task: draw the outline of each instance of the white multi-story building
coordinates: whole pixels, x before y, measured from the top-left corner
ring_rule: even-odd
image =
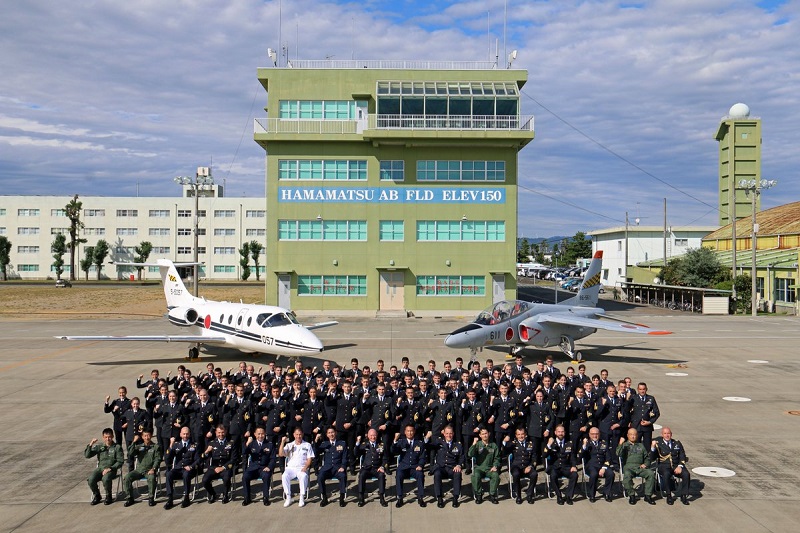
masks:
[[[602,284],[612,286],[625,280],[625,261],[627,245],[627,265],[634,266],[639,263],[664,258],[665,232],[663,227],[655,226],[635,226],[628,226],[626,239],[626,226],[615,227],[587,232],[592,240],[592,252],[603,251]],[[666,242],[667,262],[672,257],[684,255],[689,249],[701,247],[701,238],[718,229],[716,226],[689,226],[685,227],[667,227]]]
[[[154,246],[148,261],[160,258],[172,259],[177,262],[193,261],[195,199],[192,186],[183,186],[183,197],[119,197],[81,196],[83,229],[80,236],[88,241],[77,246],[75,266],[78,270],[86,247],[93,246],[102,238],[109,243],[110,251],[107,261],[134,261],[134,248],[146,240]],[[215,185],[208,190],[201,190],[198,200],[198,258],[201,263],[200,279],[239,280],[241,273],[239,248],[246,242],[256,241],[266,246],[266,198],[223,198],[221,186]],[[9,279],[38,279],[55,278],[51,246],[57,233],[63,233],[69,239],[69,221],[64,210],[73,196],[0,196],[0,234],[11,242],[10,263],[7,270]],[[128,280],[134,269],[105,264],[102,270],[103,277]],[[157,266],[142,271],[142,279],[159,279]],[[69,277],[69,253],[64,256],[64,277]],[[89,273],[89,280],[96,279],[96,272],[93,266]],[[260,272],[264,272],[265,256],[260,258]],[[75,272],[78,279],[84,278],[84,272]],[[254,275],[252,258],[249,264]]]

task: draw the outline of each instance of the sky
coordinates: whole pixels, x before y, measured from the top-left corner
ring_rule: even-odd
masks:
[[[497,48],[502,66],[511,50],[519,51],[512,67],[528,70],[528,81],[522,89],[522,115],[535,115],[535,139],[519,153],[519,236],[565,235],[623,225],[626,213],[644,225],[662,225],[665,198],[669,226],[717,225],[717,127],[732,105],[743,101],[762,122],[762,177],[778,180],[778,186],[762,193],[763,208],[800,200],[800,130],[797,126],[800,110],[800,0],[652,0],[620,2],[563,0],[363,0],[359,2],[306,0],[130,0],[62,1],[5,2],[0,29],[0,180],[3,195],[179,196],[173,177],[194,174],[196,167],[213,165],[214,180],[225,183],[227,196],[264,196],[264,152],[253,140],[253,119],[265,117],[266,94],[256,79],[257,68],[268,66],[267,49],[286,47],[290,59],[493,60]]]

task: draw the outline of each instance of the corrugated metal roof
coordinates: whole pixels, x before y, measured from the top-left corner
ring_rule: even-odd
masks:
[[[759,227],[758,236],[779,235],[800,234],[800,202],[794,202],[758,212],[756,221]],[[752,232],[752,218],[749,216],[736,221],[736,238],[749,236]],[[705,241],[731,238],[731,225],[729,224],[711,233],[701,240]]]

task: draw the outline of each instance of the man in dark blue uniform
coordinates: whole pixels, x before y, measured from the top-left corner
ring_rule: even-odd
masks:
[[[262,481],[263,503],[266,506],[270,505],[269,496],[272,474],[275,468],[276,458],[275,447],[272,441],[265,439],[265,429],[259,426],[254,432],[255,438],[249,438],[245,446],[243,464],[244,499],[241,505],[246,506],[251,503],[251,481],[259,477]]]
[[[195,475],[197,467],[200,463],[200,449],[197,443],[190,441],[190,428],[185,426],[180,430],[180,440],[176,441],[173,439],[165,453],[166,476],[166,489],[167,501],[164,508],[168,510],[173,507],[173,487],[175,478],[181,475],[184,485],[184,495],[181,505],[182,509],[190,505],[190,494],[192,487],[192,479]]]
[[[326,480],[336,478],[339,482],[339,488],[340,494],[339,503],[340,507],[346,506],[345,495],[347,481],[346,472],[348,464],[348,450],[346,441],[336,439],[337,433],[334,428],[328,428],[326,432],[327,439],[321,442],[317,445],[316,454],[321,457],[321,467],[318,473],[318,484],[321,496],[320,506],[324,507],[328,505],[328,501],[327,492],[325,484]]]
[[[614,472],[612,466],[615,460],[615,454],[610,445],[606,442],[600,439],[600,432],[599,428],[594,427],[589,430],[589,439],[584,439],[581,453],[585,462],[586,472],[589,476],[587,489],[589,501],[593,503],[596,501],[596,490],[599,477],[604,478],[603,498],[608,502],[612,501],[611,493],[614,480]]]
[[[378,431],[372,427],[367,434],[367,442],[359,445],[357,450],[363,457],[358,479],[358,506],[362,508],[365,504],[364,498],[365,492],[365,484],[368,477],[372,477],[377,478],[380,503],[381,507],[385,507],[389,504],[385,501],[386,465],[385,452],[387,451],[382,442],[378,442]]]
[[[424,498],[424,469],[426,454],[426,449],[424,441],[415,438],[415,429],[413,425],[407,425],[404,429],[404,433],[405,437],[400,439],[393,444],[392,449],[393,454],[399,455],[399,461],[396,476],[396,484],[397,498],[396,507],[402,507],[403,503],[403,481],[408,478],[414,478],[417,483],[417,498],[420,507],[427,507]]]
[[[434,490],[438,508],[444,508],[442,485],[442,479],[453,479],[453,508],[459,508],[459,502],[463,465],[465,461],[465,451],[462,445],[454,440],[454,430],[450,425],[443,429],[443,437],[433,436],[431,446],[436,450],[435,457],[435,463],[433,471],[434,479]]]
[[[550,438],[545,448],[545,452],[548,456],[548,465],[547,472],[550,478],[550,485],[555,492],[557,497],[557,503],[562,506],[565,502],[569,505],[572,505],[572,501],[578,477],[577,472],[576,455],[571,443],[565,439],[565,431],[563,425],[558,425],[555,429],[555,438]],[[568,483],[565,499],[562,495],[559,484],[559,477],[567,477]]]
[[[511,459],[509,475],[511,476],[512,486],[512,490],[517,504],[522,504],[521,481],[523,477],[527,478],[529,482],[526,495],[528,504],[534,504],[534,491],[538,478],[538,474],[536,468],[537,451],[533,441],[528,438],[524,428],[518,428],[515,433],[515,439],[511,441],[510,437],[505,437],[504,445],[505,453],[511,453]]]
[[[215,479],[222,479],[224,487],[223,500],[223,504],[229,503],[230,499],[231,478],[233,471],[233,467],[238,457],[238,449],[233,441],[226,439],[226,429],[221,425],[216,428],[216,438],[210,442],[204,453],[208,459],[208,468],[205,473],[203,479],[203,485],[206,490],[207,494],[208,503],[213,503],[217,497],[212,485]]]

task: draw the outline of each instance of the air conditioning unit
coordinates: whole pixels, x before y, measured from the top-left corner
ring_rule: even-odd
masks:
[[[200,177],[209,177],[211,174],[210,167],[198,167],[197,170],[197,176]]]

